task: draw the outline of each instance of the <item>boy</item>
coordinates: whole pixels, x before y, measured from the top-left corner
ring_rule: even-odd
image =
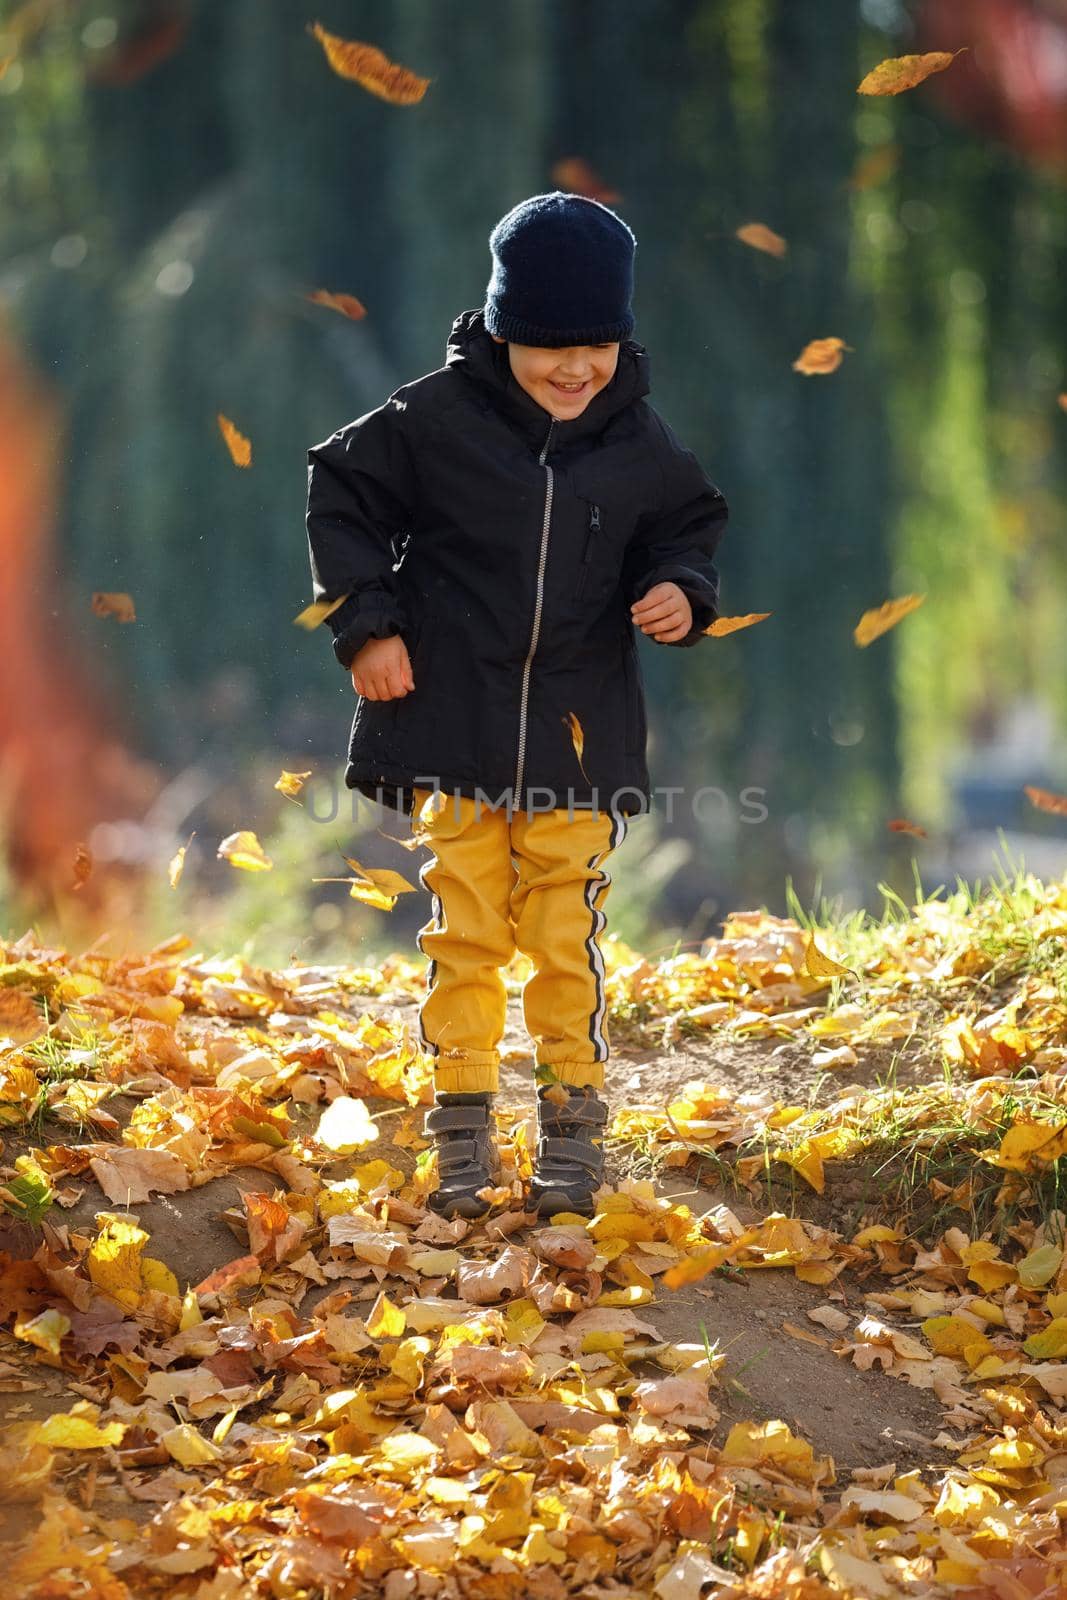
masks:
[[[525,1022],[535,1044],[539,1140],[528,1205],[537,1214],[591,1213],[603,1177],[604,1065],[609,1056],[601,935],[610,878],[602,863],[625,836],[628,816],[650,804],[644,695],[633,626],[661,644],[693,646],[718,614],[718,575],[712,559],[728,518],[724,497],[649,403],[648,353],[631,337],[634,234],[600,202],[557,191],[531,197],[504,216],[489,236],[494,265],[484,307],[456,317],[443,367],[397,389],[386,402],[309,449],[307,527],[315,600],[345,600],[328,618],[336,656],[359,694],[349,740],[345,783],[416,819],[433,853],[419,875],[431,892],[433,914],[416,939],[429,961],[419,1036],[434,1063],[435,1103],[425,1122],[436,1143],[439,1185],[429,1202],[442,1216],[482,1217],[498,1166],[491,1119],[507,999],[500,971],[519,948],[535,969],[523,991]]]

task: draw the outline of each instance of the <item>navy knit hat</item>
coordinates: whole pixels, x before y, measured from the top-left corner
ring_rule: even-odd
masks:
[[[572,193],[557,191],[534,196],[517,205],[496,224],[489,238],[494,262],[483,313],[487,330],[519,345],[558,347],[620,341],[630,335],[635,323],[631,307],[635,237],[625,222],[600,202]]]

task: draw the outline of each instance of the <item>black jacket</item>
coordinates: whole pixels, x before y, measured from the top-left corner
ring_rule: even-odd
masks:
[[[648,352],[632,338],[621,342],[615,376],[574,420],[555,420],[516,382],[505,345],[493,342],[478,309],[457,316],[447,346],[446,365],[398,388],[384,403],[308,449],[307,529],[315,601],[349,598],[328,618],[337,659],[346,670],[366,640],[400,634],[410,653],[415,689],[390,701],[357,700],[348,750],[345,784],[410,815],[415,783],[540,811],[551,805],[642,811],[650,805],[643,682],[629,606],[658,581],[676,581],[693,605],[693,629],[675,644],[694,646],[717,615],[718,575],[712,559],[728,517],[724,497],[645,397],[650,388]],[[580,763],[568,715],[577,717],[585,740]]]

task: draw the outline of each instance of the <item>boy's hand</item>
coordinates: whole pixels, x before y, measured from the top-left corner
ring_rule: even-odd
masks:
[[[385,701],[405,695],[415,688],[409,655],[403,640],[398,634],[384,639],[371,639],[356,653],[351,664],[352,681],[356,692],[368,699]]]
[[[689,633],[693,625],[692,608],[683,590],[676,583],[665,581],[654,585],[644,596],[631,607],[631,619],[646,634],[662,642],[673,642]]]

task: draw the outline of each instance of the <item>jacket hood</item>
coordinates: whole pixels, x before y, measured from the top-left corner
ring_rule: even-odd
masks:
[[[446,366],[457,370],[488,392],[485,398],[505,413],[531,440],[542,441],[552,416],[522,388],[512,373],[506,343],[497,344],[485,325],[482,308],[463,311],[453,322],[446,348]],[[581,414],[571,419],[556,419],[557,439],[561,445],[601,431],[612,416],[650,392],[650,364],[647,350],[631,337],[620,342],[617,369],[610,383],[595,395]]]

